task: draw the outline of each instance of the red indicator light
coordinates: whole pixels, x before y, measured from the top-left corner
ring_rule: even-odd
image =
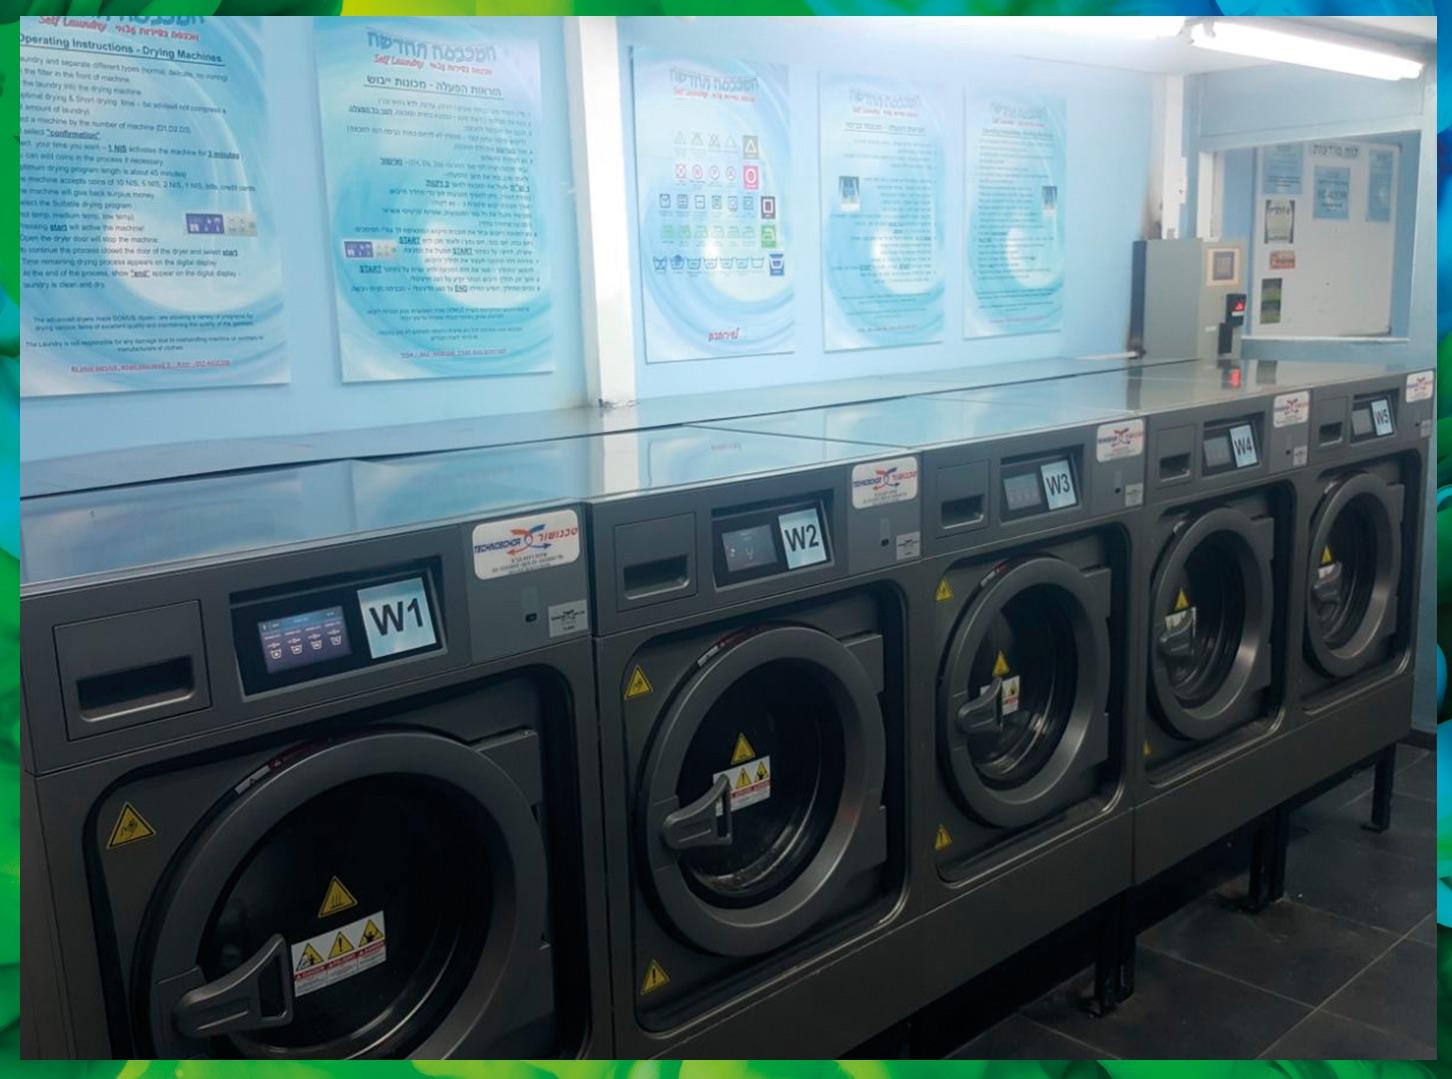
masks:
[[[1233,388],[1239,388],[1242,383],[1242,374],[1241,370],[1237,368],[1230,371],[1230,386]]]

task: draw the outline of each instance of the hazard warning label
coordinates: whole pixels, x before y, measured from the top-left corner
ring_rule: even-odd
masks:
[[[383,911],[379,911],[337,928],[290,945],[295,996],[300,996],[334,984],[386,962],[386,928]]]
[[[713,784],[723,776],[728,777],[730,784],[730,804],[733,812],[769,799],[771,791],[771,759],[768,755],[736,765],[712,775]],[[718,805],[717,816],[722,812]]]
[[[112,829],[106,846],[108,850],[153,837],[156,833],[152,827],[128,801],[123,807]]]

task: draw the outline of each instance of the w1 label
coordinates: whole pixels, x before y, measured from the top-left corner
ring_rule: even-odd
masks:
[[[853,507],[860,510],[915,499],[918,493],[919,472],[917,459],[913,457],[902,457],[890,460],[860,464],[853,468],[851,482]]]

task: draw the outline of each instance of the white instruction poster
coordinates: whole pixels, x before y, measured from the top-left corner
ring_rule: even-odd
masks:
[[[824,341],[827,351],[941,342],[944,323],[944,118],[940,100],[934,88],[898,80],[824,73],[820,83],[822,260]]]
[[[23,296],[21,391],[26,396],[102,393],[286,382],[289,378],[282,323],[282,275],[268,188],[268,126],[260,21],[256,18],[44,16],[21,20],[20,236]]]
[[[970,91],[966,100],[966,217],[965,337],[976,337],[1047,332],[1058,330],[1062,320],[1065,256],[1066,102],[1061,98],[1016,91],[977,93]]]
[[[536,162],[541,114],[540,58],[535,42],[511,36],[507,19],[336,18],[316,19],[315,38],[340,350],[346,382],[539,372],[553,369],[551,274],[543,243],[547,227],[538,195]]]
[[[788,352],[794,349],[791,207],[785,193],[791,170],[787,67],[732,59],[685,56],[639,47],[633,49],[635,151],[646,361],[652,363]]]

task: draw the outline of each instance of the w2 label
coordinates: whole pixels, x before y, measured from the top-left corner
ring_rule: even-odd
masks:
[[[825,562],[828,556],[825,538],[817,509],[811,508],[781,515],[777,520],[788,567],[794,569]]]

